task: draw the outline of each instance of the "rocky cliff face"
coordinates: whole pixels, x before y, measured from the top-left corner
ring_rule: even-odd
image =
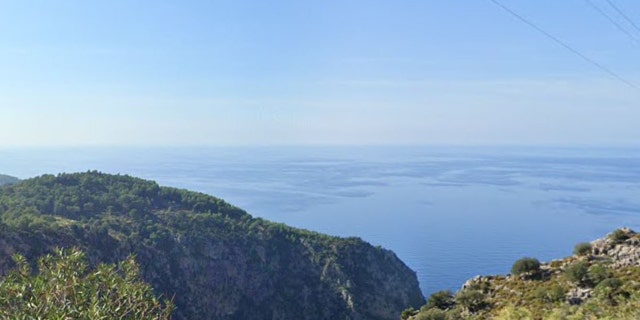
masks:
[[[6,272],[12,265],[10,257],[15,251],[35,258],[57,246],[77,246],[84,250],[93,263],[119,261],[133,252],[141,265],[143,278],[151,284],[156,292],[173,298],[177,308],[175,315],[176,319],[396,319],[401,310],[424,303],[414,272],[409,269],[390,251],[372,246],[358,238],[337,238],[297,229],[255,218],[219,199],[202,194],[158,186],[152,182],[125,176],[115,176],[91,172],[80,174],[45,176],[0,188],[0,272]]]

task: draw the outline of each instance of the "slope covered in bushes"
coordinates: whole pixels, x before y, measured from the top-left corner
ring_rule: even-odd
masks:
[[[613,232],[605,238],[588,243],[580,243],[575,246],[573,256],[542,264],[534,258],[523,258],[514,262],[511,275],[503,276],[480,276],[470,280],[455,294],[444,291],[432,295],[420,310],[407,310],[401,314],[404,319],[425,320],[469,319],[576,319],[640,319],[640,235],[629,229],[620,229]],[[448,301],[445,305],[437,301]]]

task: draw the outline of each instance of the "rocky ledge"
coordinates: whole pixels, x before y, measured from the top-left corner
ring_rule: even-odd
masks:
[[[404,319],[561,319],[640,319],[640,234],[628,228],[621,228],[600,239],[577,244],[574,248],[574,255],[544,263],[532,258],[524,258],[514,262],[511,274],[494,276],[477,276],[465,282],[460,290],[454,294],[447,291],[441,291],[433,294],[419,311],[408,310],[403,313]]]

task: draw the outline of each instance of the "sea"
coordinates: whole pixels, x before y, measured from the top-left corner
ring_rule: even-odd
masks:
[[[442,289],[456,290],[468,279],[478,275],[507,274],[515,260],[524,257],[534,257],[546,261],[571,255],[575,243],[594,240],[620,227],[640,228],[640,148],[593,148],[404,146],[400,147],[94,147],[72,148],[0,148],[0,172],[24,179],[42,174],[94,170],[117,174],[125,174],[157,181],[161,185],[183,188],[213,195],[244,209],[254,216],[336,236],[356,236],[374,245],[392,250],[416,273],[425,296]]]

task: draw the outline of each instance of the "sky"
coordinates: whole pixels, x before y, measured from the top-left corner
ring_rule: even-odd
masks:
[[[639,87],[629,86],[536,31],[489,0],[433,0],[213,1],[36,1],[0,1],[0,147],[83,146],[210,146],[281,145],[491,145],[640,146],[640,33],[604,0],[589,0],[630,33],[624,33],[584,0],[500,0],[504,4],[585,56]],[[624,13],[640,26],[640,1],[612,0]]]

